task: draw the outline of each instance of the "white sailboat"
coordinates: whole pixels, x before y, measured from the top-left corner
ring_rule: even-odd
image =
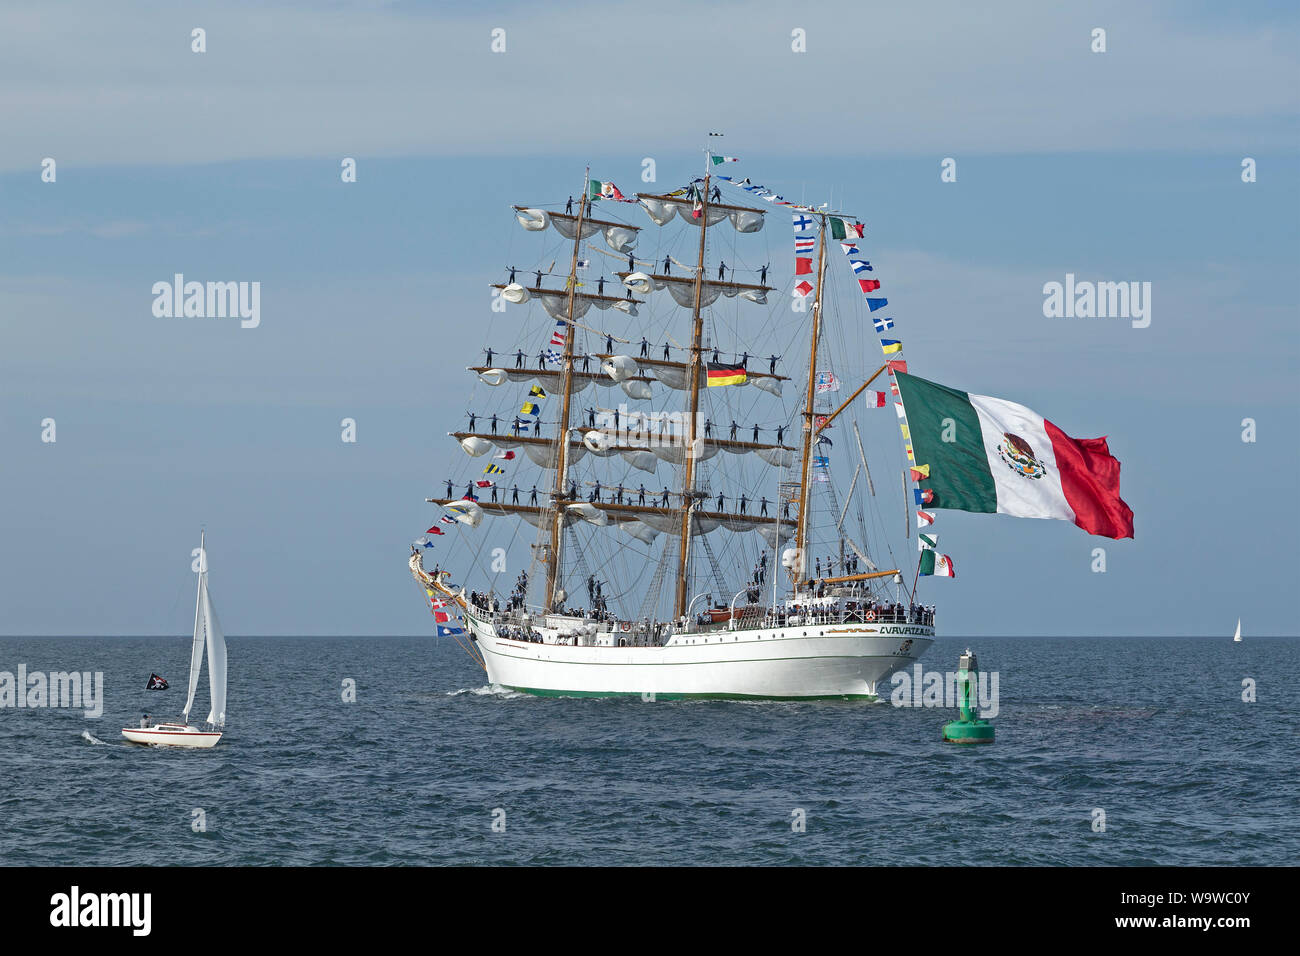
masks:
[[[134,743],[194,748],[211,748],[221,739],[225,718],[227,683],[227,653],[224,638],[218,623],[208,590],[205,536],[201,534],[196,607],[187,698],[181,722],[160,722],[136,728],[122,728],[124,738]],[[208,659],[210,710],[204,730],[189,724],[188,719],[194,703],[205,647]]]
[[[1239,643],[1242,641],[1241,626],[1241,622],[1239,617],[1234,636],[1232,641]]]

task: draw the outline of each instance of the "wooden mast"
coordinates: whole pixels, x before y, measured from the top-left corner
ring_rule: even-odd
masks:
[[[569,456],[569,440],[575,332],[573,321],[577,292],[577,268],[584,217],[587,211],[590,179],[588,166],[584,174],[584,182],[575,232],[568,285],[569,294],[563,362],[562,407],[558,433],[558,447],[552,503],[555,510],[550,531],[550,547],[544,608],[549,614],[556,603],[556,590],[561,558],[563,527],[567,494],[567,471]]]
[[[688,569],[691,522],[691,513],[695,500],[694,495],[695,465],[702,343],[701,295],[705,279],[704,267],[709,206],[709,191],[711,174],[706,170],[702,188],[700,234],[694,292],[693,315],[693,328],[688,370],[690,385],[690,403],[686,439],[684,485],[683,489],[679,551],[679,568],[674,605],[674,617],[679,618],[687,612]]]
[[[816,370],[824,283],[825,258],[826,214],[818,214],[820,218],[819,233],[819,248],[816,291],[814,301],[809,366],[803,429],[803,443],[801,467],[800,496],[795,541],[797,564],[791,571],[796,591],[806,569],[806,553],[810,496],[810,475],[811,453],[814,446],[814,411]]]

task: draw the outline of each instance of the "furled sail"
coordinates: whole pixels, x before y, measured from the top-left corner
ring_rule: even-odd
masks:
[[[650,451],[638,450],[634,451],[624,451],[620,453],[622,458],[629,464],[638,469],[652,474],[657,471],[658,460]]]
[[[497,368],[477,370],[472,368],[477,374],[480,381],[492,386],[496,386],[509,382],[517,382],[535,380],[547,391],[559,392],[562,388],[563,374],[542,369],[521,368],[517,369],[503,369]],[[623,384],[613,379],[605,372],[585,371],[575,368],[572,377],[572,391],[576,394],[592,384],[610,387]]]
[[[650,370],[655,377],[666,386],[676,390],[686,390],[690,388],[689,377],[689,367],[684,365],[678,366],[653,366]],[[706,372],[702,368],[699,377],[703,385],[706,379]]]
[[[491,449],[492,446],[490,442],[475,435],[469,435],[460,440],[460,444],[463,450],[471,457],[480,457]]]
[[[623,281],[625,286],[635,293],[640,294],[646,294],[653,290],[654,287],[651,275],[640,271],[627,274]]]
[[[633,379],[629,379],[620,383],[622,389],[630,398],[642,400],[653,398],[653,393],[648,383]]]
[[[693,215],[694,201],[690,199],[640,194],[638,200],[652,221],[659,226],[665,226],[676,215],[686,222],[699,226],[705,221],[703,216]],[[766,210],[713,203],[709,205],[707,223],[710,227],[728,218],[737,232],[744,233],[758,232],[764,227]]]
[[[523,448],[524,452],[530,461],[544,468],[551,469],[558,467],[558,448],[554,443],[548,444],[524,443]],[[575,464],[581,461],[585,454],[585,450],[579,445],[571,445],[571,450],[569,456],[569,463]]]
[[[600,527],[618,526],[634,537],[648,543],[659,533],[679,533],[681,526],[680,512],[673,508],[604,502],[577,501],[565,505],[565,525],[580,521]],[[736,533],[759,532],[771,548],[776,540],[787,540],[793,533],[792,523],[768,516],[696,510],[691,515],[691,535],[709,534],[720,528]],[[474,506],[479,515],[519,517],[536,526],[544,526],[547,510],[536,506],[514,505],[501,502],[481,502]],[[441,503],[449,510],[471,502],[428,498],[430,502]]]
[[[584,294],[579,293],[574,296],[572,319],[582,318],[592,306],[604,311],[612,308],[633,316],[638,314],[635,300],[608,296]],[[535,290],[531,292],[540,300],[547,313],[554,319],[569,319],[569,292],[561,290]]]
[[[685,462],[687,449],[680,436],[652,434],[643,430],[644,426],[638,423],[636,428],[629,427],[617,432],[601,429],[575,430],[570,439],[569,463],[578,463],[588,453],[604,458],[621,455],[635,467],[650,472],[656,470],[649,466],[652,458],[679,466]],[[754,454],[767,464],[777,467],[788,467],[793,460],[793,449],[785,446],[697,436],[695,461],[707,461],[723,451],[733,454]],[[466,446],[466,439],[472,438],[506,449],[521,447],[531,461],[547,469],[558,467],[558,450],[555,440],[528,436],[458,433],[451,433],[465,451],[477,458]]]
[[[566,511],[594,525],[603,527],[609,524],[609,516],[603,511],[590,503],[575,503],[567,506]]]
[[[468,500],[460,500],[456,501],[449,501],[443,505],[445,510],[460,522],[476,528],[482,521],[482,510],[476,502]]]
[[[504,286],[501,290],[501,297],[512,304],[520,304],[529,300],[530,296],[529,290],[517,282],[513,282]]]
[[[766,525],[758,527],[757,531],[764,540],[768,547],[774,550],[783,542],[793,537],[794,529],[790,523],[779,525]]]
[[[637,272],[632,274],[618,273],[627,287],[635,292],[643,292],[649,289],[658,290],[667,289],[675,302],[683,308],[693,308],[695,300],[695,278],[654,275]],[[700,290],[700,304],[702,308],[712,305],[720,296],[738,297],[760,304],[766,304],[767,287],[730,282],[706,280]]]
[[[615,382],[621,383],[637,373],[637,363],[632,357],[624,355],[610,355],[603,359],[601,365],[602,370]]]
[[[636,519],[620,522],[618,526],[621,530],[636,538],[646,544],[651,544],[660,532],[641,521]]]
[[[528,231],[544,231],[549,224],[549,215],[546,211],[538,209],[516,207],[516,217],[523,228]]]
[[[566,239],[572,240],[578,237],[578,218],[570,214],[552,213],[536,208],[515,207],[517,219],[522,227],[529,231],[544,231],[549,225]],[[603,233],[606,244],[617,253],[626,253],[635,247],[639,227],[618,223],[587,218],[582,221],[581,239],[587,239],[599,232]]]

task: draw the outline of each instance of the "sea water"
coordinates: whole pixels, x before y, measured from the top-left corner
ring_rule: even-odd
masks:
[[[866,864],[1293,864],[1300,855],[1300,780],[1295,753],[1300,733],[1300,638],[1072,638],[939,639],[921,660],[927,670],[951,671],[967,645],[978,653],[980,669],[1000,675],[996,744],[967,748],[940,742],[940,727],[955,711],[855,702],[734,702],[537,698],[489,687],[482,670],[449,639],[231,637],[227,735],[210,751],[131,746],[119,729],[138,725],[143,712],[174,719],[183,708],[189,639],[173,638],[0,638],[0,671],[90,671],[104,674],[104,714],[96,720],[69,708],[0,708],[0,862],[11,865]],[[168,691],[145,691],[151,671],[172,681]],[[206,670],[193,715],[207,714]]]

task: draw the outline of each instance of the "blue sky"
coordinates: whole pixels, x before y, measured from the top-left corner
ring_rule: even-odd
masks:
[[[871,259],[887,279],[913,370],[947,384],[1026,403],[1078,437],[1109,434],[1138,530],[1134,541],[1097,540],[1064,523],[951,514],[941,520],[960,577],[932,587],[948,634],[1228,634],[1240,615],[1248,633],[1297,633],[1287,551],[1300,528],[1289,502],[1297,486],[1297,213],[1300,209],[1295,16],[1281,6],[1091,5],[1082,13],[1008,3],[983,15],[955,6],[921,14],[829,4],[807,15],[780,4],[724,8],[690,19],[680,7],[495,7],[449,21],[431,4],[161,6],[15,5],[0,12],[0,129],[0,475],[0,634],[180,633],[188,628],[189,550],[206,522],[222,623],[231,634],[426,634],[429,617],[404,569],[406,546],[433,518],[424,498],[466,460],[443,435],[462,421],[468,366],[484,344],[508,345],[485,293],[506,264],[533,265],[508,205],[563,201],[584,167],[635,190],[643,156],[655,157],[662,185],[696,174],[706,131],[721,129],[739,172],[811,201],[833,196],[868,222]],[[261,281],[263,326],[153,318],[151,285],[180,271],[194,278]],[[1153,325],[1043,318],[1041,288],[1065,276],[1153,282]],[[647,17],[700,26],[713,54],[692,74],[689,38],[662,44]],[[189,28],[207,24],[209,53],[189,52]],[[1092,27],[1107,28],[1109,53],[1087,52]],[[339,183],[341,157],[358,158],[359,182]],[[507,29],[507,54],[486,51],[494,26]],[[1107,547],[1107,574],[1088,571],[1092,547]],[[339,442],[341,418],[358,420],[358,443]],[[808,54],[789,52],[792,28],[808,30]],[[957,158],[958,182],[940,183],[939,161]],[[39,181],[42,157],[58,160],[57,183]],[[57,419],[57,444],[39,442],[44,417]],[[1244,156],[1258,161],[1259,182],[1240,182]],[[1258,442],[1240,442],[1244,417],[1258,421]],[[570,64],[557,44],[575,41],[586,56]]]

